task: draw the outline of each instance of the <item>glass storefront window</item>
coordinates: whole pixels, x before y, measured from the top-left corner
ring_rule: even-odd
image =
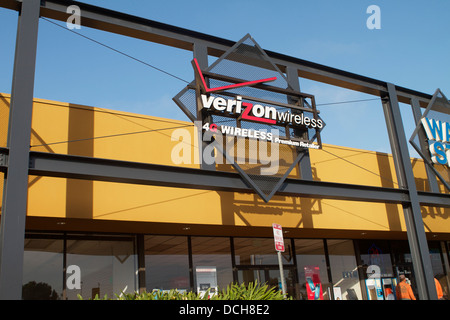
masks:
[[[433,241],[428,243],[429,247],[431,263],[432,264],[433,274],[436,280],[438,280],[441,286],[444,295],[444,299],[448,297],[448,286],[447,282],[446,275],[444,268],[445,258],[442,262],[441,247],[440,242]]]
[[[278,257],[276,252],[273,238],[234,238],[235,259],[237,265],[278,265]],[[285,252],[282,253],[282,258],[283,264],[289,265],[293,265],[292,249],[290,245],[290,240],[285,239]]]
[[[432,266],[434,276],[442,276],[445,274],[444,271],[443,263],[441,257],[441,253],[440,246],[438,242],[430,242],[428,243],[430,254],[430,258]]]
[[[22,298],[25,300],[57,300],[62,299],[63,293],[63,279],[62,275],[63,265],[63,246],[64,244],[62,239],[52,239],[26,238],[25,241]]]
[[[278,290],[282,290],[281,277],[280,270],[276,268],[261,267],[261,268],[238,269],[238,282],[241,283],[257,282],[262,284],[266,284],[270,287],[274,287]],[[295,291],[295,279],[294,268],[285,268],[283,271],[287,294],[290,297],[296,298]]]
[[[130,239],[107,240],[102,238],[97,239],[87,236],[89,237],[67,239],[67,266],[74,265],[79,267],[81,275],[81,289],[76,289],[67,290],[67,299],[78,299],[77,294],[79,294],[85,299],[93,298],[98,294],[99,297],[115,298],[123,292],[136,292],[136,275],[137,265],[136,256],[134,252],[134,242]],[[92,238],[92,240],[84,240]]]
[[[179,291],[190,290],[189,269],[189,257],[187,237],[181,236],[145,236],[145,259],[146,289],[149,293],[154,290],[163,290],[178,289]]]
[[[391,300],[395,299],[395,288],[397,284],[397,279],[394,274],[388,241],[382,240],[360,240],[358,243],[359,247],[362,269],[364,280],[364,285],[367,295],[367,299],[372,300]]]
[[[192,237],[191,241],[192,247],[192,256],[194,276],[194,287],[198,292],[208,290],[206,289],[211,288],[211,292],[216,289],[220,290],[226,288],[233,280],[231,253],[230,242],[230,238],[210,237]]]
[[[278,257],[273,238],[234,238],[235,263],[238,269],[238,283],[258,282],[267,284],[281,290],[281,279],[280,275]],[[296,278],[294,265],[293,252],[290,239],[285,239],[285,251],[281,254],[284,267],[284,273],[287,295],[295,297],[295,286]]]
[[[395,274],[398,279],[399,274],[404,274],[409,282],[416,299],[420,299],[418,292],[416,283],[415,278],[413,264],[409,246],[408,241],[391,241],[390,243],[392,252],[394,269]]]
[[[361,300],[362,298],[358,271],[354,249],[352,240],[327,240],[327,244],[329,256],[332,277],[334,298],[341,300]]]
[[[368,279],[367,278],[376,270],[380,278],[387,277],[394,277],[393,269],[392,264],[388,243],[387,241],[379,240],[359,240],[359,247],[361,260],[364,272],[364,278]],[[367,274],[367,268],[369,268],[369,274]],[[372,266],[372,268],[368,267]]]
[[[309,239],[295,239],[295,247],[298,275],[298,286],[296,299],[303,300],[312,300],[319,299],[328,300],[330,299],[331,287],[328,277],[326,260],[323,240]],[[318,294],[315,293],[317,289]]]
[[[408,241],[368,240],[357,240],[358,258],[360,264],[361,280],[352,240],[289,239],[284,241],[286,250],[282,255],[287,292],[290,297],[300,300],[328,299],[359,300],[366,298],[372,300],[390,299],[389,291],[394,293],[398,275],[405,274],[411,283],[414,293],[418,298]],[[25,240],[23,282],[23,299],[78,299],[78,293],[85,299],[107,296],[113,298],[123,292],[133,292],[137,291],[137,260],[134,237],[120,236],[78,235],[27,234]],[[282,289],[277,255],[272,238],[243,238],[188,236],[160,236],[146,235],[144,239],[145,263],[145,282],[147,291],[173,289],[204,292],[209,288],[224,289],[234,281],[245,283],[257,281]],[[440,282],[446,300],[449,294],[448,270],[449,266],[448,242],[430,241],[429,246],[434,277]],[[80,288],[71,288],[63,279],[64,266],[68,270],[71,265],[80,269]],[[67,270],[66,281],[73,275]],[[234,246],[234,267],[232,252]]]
[[[445,241],[441,242],[441,247],[443,254],[443,260],[446,272],[446,276],[439,280],[443,289],[444,299],[450,300],[450,293],[449,289],[450,279],[449,269],[450,271],[449,254],[449,248],[450,242],[443,242]]]

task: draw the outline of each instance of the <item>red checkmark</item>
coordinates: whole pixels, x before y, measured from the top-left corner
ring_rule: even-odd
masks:
[[[260,83],[266,82],[273,81],[277,79],[277,77],[273,77],[264,79],[257,80],[245,82],[235,84],[224,86],[213,88],[209,88],[206,84],[206,82],[198,64],[197,59],[194,58],[194,62],[201,79],[203,85],[206,91],[207,92],[211,92],[218,91],[235,88],[249,86]]]

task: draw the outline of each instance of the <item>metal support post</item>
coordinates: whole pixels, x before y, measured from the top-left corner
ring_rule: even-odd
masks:
[[[437,300],[437,297],[430,257],[429,250],[424,228],[418,194],[416,187],[409,153],[397,97],[396,89],[393,84],[387,83],[387,97],[383,97],[383,107],[396,171],[400,188],[407,189],[410,199],[409,203],[403,204],[403,207],[409,245],[420,299],[423,300]]]
[[[33,100],[34,81],[40,6],[40,0],[27,0],[22,2],[18,22],[10,109],[8,138],[9,156],[9,165],[5,175],[0,232],[0,299],[17,300],[22,298],[22,282],[25,224],[27,209],[28,181],[29,154]]]
[[[281,251],[277,251],[279,267],[280,271],[280,277],[282,293],[285,298],[287,293],[286,289],[284,273],[282,260]]]
[[[300,152],[303,152],[303,156],[299,162],[299,167],[301,179],[313,181],[312,172],[310,158],[309,150],[306,149]],[[286,73],[289,85],[295,90],[300,92],[300,87],[297,70],[296,68],[289,66],[286,69]],[[288,103],[296,103],[293,101],[288,101]]]
[[[201,169],[210,170],[216,170],[215,163],[208,164],[204,161],[205,149],[212,142],[208,141],[203,141],[203,131],[202,127],[204,123],[199,127],[201,128],[197,128],[198,136],[198,144],[199,150],[194,150],[194,152],[199,152],[199,156],[201,167]],[[193,55],[195,59],[197,59],[200,68],[204,70],[208,67],[208,58],[207,47],[203,44],[199,42],[195,42],[193,48]],[[197,88],[196,92],[197,98],[197,121],[203,118],[201,114],[202,111],[200,107],[201,105],[200,90],[197,83]],[[212,122],[212,119],[209,121]]]

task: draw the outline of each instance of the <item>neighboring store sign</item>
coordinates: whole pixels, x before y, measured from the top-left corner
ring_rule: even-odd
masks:
[[[250,35],[246,35],[209,66],[203,68],[197,59],[193,59],[192,64],[196,78],[173,98],[176,103],[195,125],[202,140],[203,148],[216,157],[215,165],[226,163],[231,165],[264,201],[268,202],[304,155],[307,149],[320,149],[322,145],[320,132],[326,126],[316,107],[314,96],[294,89],[287,77],[254,40]],[[299,80],[294,76],[294,82]]]
[[[445,165],[450,167],[450,123],[425,117],[421,119],[421,121],[423,126],[426,133],[427,138],[429,141],[429,148],[431,159],[433,163]]]
[[[439,171],[442,171],[442,167],[438,170],[434,165],[441,165],[448,170],[450,166],[450,103],[440,89],[437,89],[423,114],[421,119],[413,133],[410,139],[410,143],[437,177],[449,191],[450,189],[450,182]]]
[[[282,226],[278,224],[274,223],[272,224],[273,230],[273,231],[275,246],[276,251],[284,252],[285,250],[284,241],[283,237]]]

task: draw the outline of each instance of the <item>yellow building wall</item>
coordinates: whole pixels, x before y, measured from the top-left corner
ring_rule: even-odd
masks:
[[[274,222],[282,224],[284,228],[309,229],[391,231],[406,231],[401,205],[390,204],[275,196],[267,205],[257,195],[251,194],[125,184],[95,181],[29,176],[28,215],[33,217],[78,218],[94,220],[129,221],[211,225],[216,226],[241,226],[268,227]],[[31,150],[159,164],[172,165],[172,152],[181,146],[189,146],[186,156],[191,159],[190,163],[176,164],[196,168],[200,166],[194,162],[196,152],[194,127],[191,123],[65,103],[36,99],[33,114]],[[324,144],[323,150],[310,150],[314,180],[398,188],[392,157],[386,154]],[[448,209],[422,208],[426,231],[449,233]],[[425,166],[421,160],[412,159],[418,190],[427,190]],[[9,106],[9,95],[3,94],[0,98],[1,128],[7,128],[7,117]],[[171,141],[172,133],[187,130],[191,139]],[[0,130],[0,146],[6,146],[6,130]]]

